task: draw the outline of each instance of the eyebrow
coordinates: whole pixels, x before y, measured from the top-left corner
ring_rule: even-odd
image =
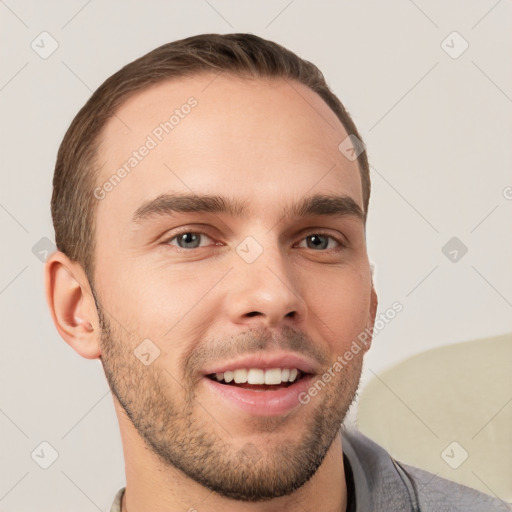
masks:
[[[239,200],[217,195],[177,194],[163,194],[142,204],[134,213],[132,221],[136,223],[140,223],[151,218],[171,215],[175,213],[202,213],[225,214],[235,217],[247,217],[247,204]],[[354,199],[346,195],[315,194],[315,195],[305,197],[296,203],[284,207],[281,211],[281,217],[287,217],[298,218],[312,216],[353,217],[365,222],[365,215],[360,207]]]

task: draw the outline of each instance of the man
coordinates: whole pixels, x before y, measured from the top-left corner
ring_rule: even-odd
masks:
[[[384,450],[359,433],[340,428],[357,391],[364,355],[372,340],[359,334],[372,331],[378,305],[366,249],[365,228],[370,194],[369,163],[355,125],[339,100],[331,93],[318,69],[277,44],[249,34],[209,35],[191,37],[161,47],[131,63],[109,78],[95,93],[74,119],[61,145],[55,170],[52,209],[58,249],[46,265],[47,298],[58,332],[83,358],[100,358],[113,396],[123,442],[127,484],[117,495],[111,511],[318,511],[507,510],[505,503],[393,460]],[[341,365],[337,357],[351,348],[359,340],[348,364]]]

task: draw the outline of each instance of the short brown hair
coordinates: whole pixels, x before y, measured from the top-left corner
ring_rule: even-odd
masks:
[[[95,229],[95,204],[97,200],[93,194],[98,171],[97,151],[101,132],[106,123],[130,96],[152,85],[169,79],[194,76],[201,72],[227,72],[243,77],[292,79],[307,86],[319,95],[335,113],[348,133],[363,142],[353,121],[341,102],[330,90],[320,70],[312,63],[303,59],[280,45],[251,34],[240,33],[236,34],[202,34],[165,44],[126,65],[106,80],[95,92],[74,118],[63,139],[58,152],[53,181],[53,191],[51,206],[57,248],[82,265],[91,283],[94,269]],[[364,215],[366,220],[370,194],[370,182],[369,167],[366,151],[362,151],[358,157],[362,184]]]

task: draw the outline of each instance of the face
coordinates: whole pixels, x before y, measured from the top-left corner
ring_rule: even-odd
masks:
[[[235,500],[258,501],[286,495],[303,485],[319,468],[336,435],[358,388],[364,350],[359,351],[342,371],[331,372],[335,362],[370,323],[376,307],[366,249],[364,223],[356,211],[363,208],[361,182],[357,163],[344,158],[337,147],[348,135],[332,111],[315,93],[302,85],[281,80],[251,80],[207,74],[160,84],[133,96],[108,123],[102,135],[98,181],[94,286],[102,328],[101,359],[110,387],[138,433],[158,458],[206,487]],[[318,382],[330,368],[332,377],[319,386]],[[314,398],[307,391],[317,384]]]

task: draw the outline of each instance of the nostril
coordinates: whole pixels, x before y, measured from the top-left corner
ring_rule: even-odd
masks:
[[[247,314],[248,317],[252,317],[260,314],[259,312],[255,311],[248,313]]]

